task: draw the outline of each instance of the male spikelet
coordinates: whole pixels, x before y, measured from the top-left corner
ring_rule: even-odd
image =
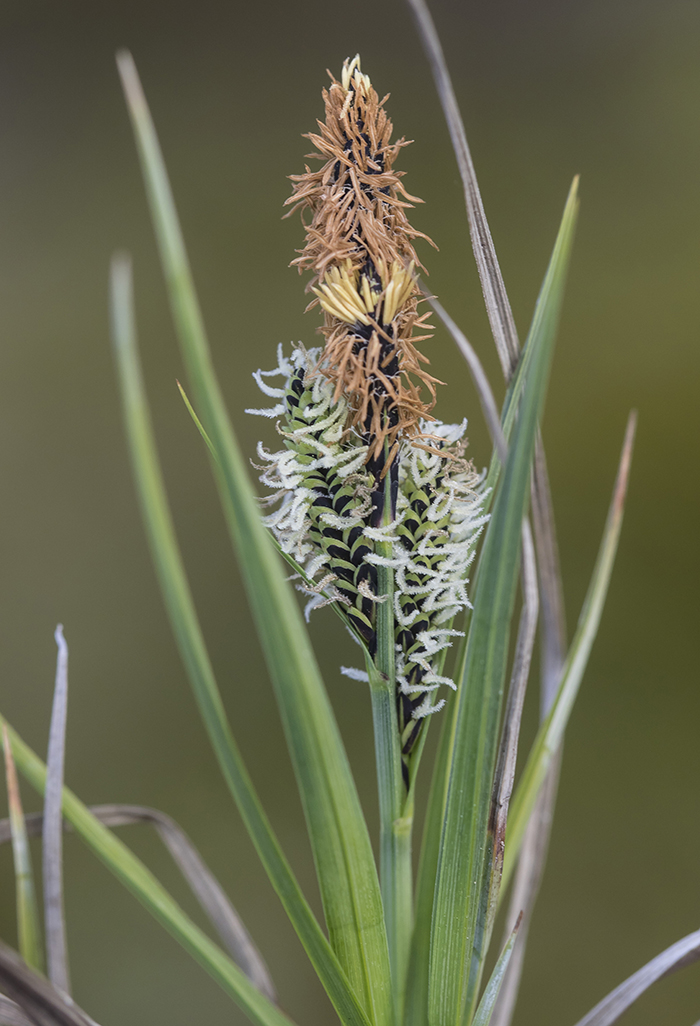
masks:
[[[350,422],[368,445],[368,468],[381,479],[395,459],[400,439],[426,437],[420,421],[428,419],[435,400],[435,379],[423,368],[428,360],[415,346],[431,335],[425,333],[427,315],[418,314],[418,293],[415,272],[420,265],[412,241],[422,234],[411,227],[405,210],[418,200],[407,193],[393,164],[405,140],[391,143],[392,125],[377,94],[356,57],[344,63],[340,82],[331,75],[331,88],[323,91],[326,113],[325,122],[318,121],[319,131],[308,136],[318,150],[309,156],[325,162],[319,170],[292,176],[293,194],[287,202],[295,210],[310,211],[305,244],[294,264],[314,273],[308,287],[326,314],[322,331],[327,341],[318,370],[335,384],[335,400],[344,395],[349,403]],[[429,399],[421,397],[421,384],[427,388]]]

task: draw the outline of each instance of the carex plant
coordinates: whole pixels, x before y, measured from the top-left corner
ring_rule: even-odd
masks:
[[[602,542],[573,639],[567,644],[545,453],[539,430],[577,211],[577,182],[573,182],[525,342],[520,346],[440,43],[423,0],[409,0],[433,71],[462,177],[472,244],[507,393],[500,413],[478,357],[459,327],[420,281],[431,241],[411,226],[408,213],[417,201],[405,188],[388,108],[355,56],[323,92],[325,115],[311,135],[313,166],[294,176],[289,213],[300,212],[305,237],[293,263],[303,275],[322,345],[277,344],[276,365],[255,374],[265,405],[249,412],[270,419],[256,453],[241,452],[223,402],[159,144],[133,61],[126,52],[117,56],[188,381],[182,397],[206,446],[276,697],[305,816],[323,908],[322,924],[305,897],[263,808],[234,738],[213,667],[207,652],[175,534],[153,436],[138,355],[129,259],[115,256],[111,279],[112,330],[128,444],[143,518],[172,628],[220,769],[269,878],[342,1026],[508,1026],[513,1017],[528,927],[543,868],[564,733],[600,620],[621,526],[634,429],[630,418]],[[62,784],[68,650],[59,630],[59,661],[47,767],[2,720],[12,817],[0,826],[0,839],[14,841],[20,957],[0,947],[0,1023],[91,1024],[70,996],[61,890],[61,817],[223,988],[255,1026],[290,1026],[266,965],[225,893],[176,823],[158,811],[127,806],[87,807]],[[358,665],[336,669],[368,685],[373,715],[380,817],[378,866],[344,745],[305,626],[313,610],[347,630],[357,644]],[[465,356],[482,410],[494,443],[486,468],[466,457],[466,422],[445,425],[436,415],[440,382],[429,372],[430,314],[441,321]],[[221,939],[216,944],[188,915],[111,828],[133,822],[151,822],[165,842]],[[700,957],[700,930],[670,947],[600,1002],[578,1026],[610,1025],[652,982]],[[514,788],[520,718],[540,618],[542,723]],[[41,936],[26,837],[43,832],[45,944]],[[416,779],[431,775],[417,873],[412,854]],[[23,816],[14,766],[45,796],[44,814]],[[484,975],[505,887],[512,889],[501,944]],[[439,737],[431,767],[424,755],[427,734],[438,727]],[[249,463],[257,468],[263,495],[253,489]]]

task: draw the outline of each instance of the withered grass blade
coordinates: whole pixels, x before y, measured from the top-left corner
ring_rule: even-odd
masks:
[[[182,873],[196,898],[218,932],[222,940],[236,962],[258,989],[272,1001],[276,1001],[275,989],[263,959],[224,890],[184,830],[170,817],[158,810],[146,807],[122,804],[89,806],[89,811],[104,825],[111,828],[128,825],[145,823],[153,825]],[[26,816],[27,836],[39,836],[42,830],[43,813],[33,813]],[[11,838],[10,820],[0,820],[0,845]],[[71,826],[64,818],[63,830],[72,830]]]
[[[425,0],[407,0],[415,19],[421,39],[429,61],[450,134],[464,188],[472,244],[491,329],[506,380],[510,379],[518,360],[519,344],[511,308],[505,288],[479,189],[463,123],[440,41]]]
[[[277,1001],[275,989],[263,959],[232,904],[219,883],[188,836],[171,817],[155,809],[137,806],[115,804],[91,807],[91,811],[101,822],[110,827],[141,823],[152,823],[203,909],[209,917],[233,958],[259,990],[273,1002]]]
[[[507,445],[501,425],[501,419],[491,386],[478,355],[464,333],[436,298],[424,292],[428,301],[451,335],[467,364],[481,404],[483,415],[493,443],[499,454],[500,461],[504,464],[507,454]]]
[[[58,650],[54,694],[49,736],[42,842],[43,889],[47,974],[52,983],[66,995],[70,993],[63,887],[63,851],[62,808],[68,692],[68,649],[61,624],[55,630],[55,638]]]
[[[20,1007],[13,1001],[0,995],[0,1026],[36,1026],[35,1022],[27,1017]]]
[[[75,1004],[68,996],[61,993],[44,977],[29,967],[11,948],[0,941],[0,989],[23,1010],[29,1021],[37,1026],[96,1026],[93,1020]]]

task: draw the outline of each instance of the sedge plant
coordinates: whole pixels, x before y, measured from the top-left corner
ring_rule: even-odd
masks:
[[[235,741],[197,617],[166,497],[139,363],[129,258],[116,255],[111,272],[112,334],[130,456],[149,543],[172,628],[220,769],[258,855],[342,1026],[508,1026],[513,1017],[527,931],[543,867],[564,734],[600,621],[620,531],[636,419],[630,418],[600,549],[573,639],[567,644],[545,453],[539,432],[578,209],[577,181],[572,184],[525,342],[520,346],[440,44],[423,0],[408,0],[431,64],[461,171],[476,262],[507,389],[500,412],[479,360],[463,332],[423,286],[420,275],[431,241],[410,226],[411,205],[387,108],[356,56],[324,90],[325,117],[312,135],[314,166],[293,177],[290,213],[301,211],[305,243],[293,263],[306,275],[312,316],[320,317],[321,346],[278,346],[275,366],[255,373],[263,405],[248,412],[269,419],[256,454],[241,451],[222,400],[162,155],[133,61],[125,52],[118,59],[188,382],[181,394],[206,447],[271,678],[305,815],[325,921],[315,916],[273,831]],[[61,818],[222,987],[255,1026],[290,1026],[264,962],[226,895],[184,833],[162,812],[130,806],[86,807],[62,782],[68,676],[66,644],[61,631],[48,766],[2,721],[11,815],[0,827],[0,840],[12,840],[16,873],[20,955],[0,947],[0,1023],[91,1023],[71,998],[62,912]],[[311,615],[336,618],[357,644],[357,663],[341,672],[367,685],[373,715],[380,822],[378,865],[351,769],[304,621]],[[476,468],[465,456],[467,422],[446,425],[439,418],[439,386],[424,351],[433,317],[442,322],[467,360],[494,445],[488,468]],[[111,828],[145,822],[155,826],[220,936],[217,944],[197,926]],[[604,999],[578,1026],[612,1024],[651,983],[700,956],[700,931],[664,952]],[[520,721],[539,621],[542,628],[541,727],[515,783]],[[26,838],[43,832],[44,941]],[[430,799],[414,874],[414,807],[418,774],[430,775]],[[43,814],[23,815],[15,768],[46,798]],[[509,884],[503,940],[494,939],[494,923]],[[423,756],[429,729],[440,733],[433,764]],[[264,496],[257,497],[248,465],[256,463]]]

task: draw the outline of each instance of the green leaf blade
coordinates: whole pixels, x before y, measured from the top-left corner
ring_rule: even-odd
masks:
[[[460,686],[453,737],[448,787],[438,863],[432,921],[429,1002],[429,1026],[458,1026],[470,1012],[469,995],[473,999],[485,952],[474,947],[481,933],[478,922],[490,914],[481,905],[487,887],[489,851],[489,816],[508,651],[509,631],[519,573],[521,526],[528,499],[532,456],[543,404],[577,209],[575,181],[568,199],[555,248],[538,301],[522,360],[529,363],[518,417],[486,535],[480,562],[463,676]]]
[[[217,455],[213,468],[229,530],[237,553],[259,637],[268,664],[306,816],[331,943],[371,1020],[379,1026],[393,1022],[389,958],[380,891],[369,836],[342,741],[294,593],[283,574],[274,546],[263,526],[245,463],[232,430],[216,378],[168,178],[154,128],[133,62],[129,54],[121,53],[118,62],[133,125],[174,318],[194,400]]]

